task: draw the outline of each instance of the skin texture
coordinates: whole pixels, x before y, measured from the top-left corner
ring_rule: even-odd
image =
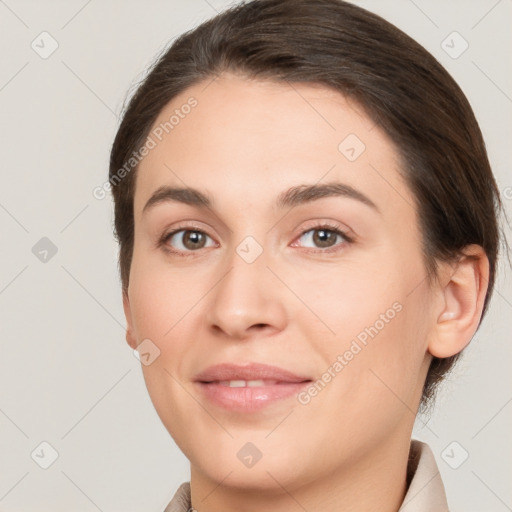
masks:
[[[129,287],[123,301],[127,322],[127,340],[132,348],[148,338],[160,349],[160,356],[142,369],[149,394],[161,420],[191,464],[192,506],[201,512],[318,510],[331,511],[398,511],[406,489],[406,467],[411,433],[431,355],[445,358],[462,350],[477,329],[486,289],[489,262],[479,246],[470,246],[459,262],[440,264],[437,283],[430,287],[426,281],[414,198],[399,174],[399,154],[389,139],[364,113],[361,107],[336,92],[317,85],[256,81],[227,73],[187,89],[164,108],[154,126],[164,122],[193,95],[199,104],[140,162],[134,199],[135,239]],[[280,400],[256,413],[235,413],[214,405],[201,395],[193,381],[195,374],[213,364],[258,362],[276,365],[317,380],[347,351],[358,334],[381,318],[395,303],[400,309],[307,405],[292,397]],[[349,184],[375,202],[378,211],[351,197],[326,197],[282,210],[273,205],[278,195],[292,186],[331,183]],[[196,188],[213,198],[212,207],[204,209],[174,201],[162,202],[142,213],[148,199],[162,185]],[[183,241],[183,231],[159,246],[160,237],[176,228],[202,231],[206,236],[202,249]],[[366,145],[358,159],[350,162],[337,146],[352,133]],[[264,249],[250,265],[236,252],[237,246],[249,235]],[[263,457],[250,469],[241,463],[236,453],[249,441],[261,451]],[[326,223],[348,233],[353,242],[332,234],[324,247],[311,230]]]

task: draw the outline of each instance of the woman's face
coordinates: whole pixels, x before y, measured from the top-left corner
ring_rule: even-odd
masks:
[[[288,489],[363,463],[372,454],[406,450],[430,359],[426,346],[434,322],[432,292],[425,278],[418,221],[413,196],[399,174],[398,153],[388,138],[357,106],[335,91],[309,84],[260,82],[227,74],[191,87],[174,99],[159,115],[151,136],[155,143],[139,166],[134,203],[135,237],[128,296],[124,301],[131,347],[144,342],[142,367],[149,394],[164,425],[190,461],[193,474],[205,480],[224,481],[223,485],[276,488],[276,481]],[[303,383],[286,384],[287,378],[271,374],[216,374],[209,384],[197,382],[198,374],[217,364],[246,366],[250,363],[268,364],[292,372]],[[169,189],[192,189],[209,198],[209,205],[197,201],[197,193],[173,192]],[[218,381],[233,380],[231,388]]]

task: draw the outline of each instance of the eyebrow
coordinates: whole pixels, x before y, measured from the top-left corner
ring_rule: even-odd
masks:
[[[342,197],[354,199],[371,208],[380,213],[378,206],[369,198],[360,191],[349,185],[337,182],[309,185],[301,185],[292,187],[279,195],[275,203],[278,209],[283,209],[289,207],[293,207],[326,197]],[[210,209],[213,205],[213,199],[208,195],[196,189],[188,187],[181,187],[161,186],[151,196],[145,205],[142,212],[143,214],[158,204],[170,202],[178,202],[204,209]]]

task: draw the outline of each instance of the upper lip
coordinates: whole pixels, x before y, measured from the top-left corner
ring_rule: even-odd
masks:
[[[194,381],[205,382],[240,380],[274,380],[278,382],[286,382],[297,383],[312,380],[307,376],[298,375],[279,367],[265,364],[252,362],[248,364],[240,364],[224,363],[211,366],[195,375]]]

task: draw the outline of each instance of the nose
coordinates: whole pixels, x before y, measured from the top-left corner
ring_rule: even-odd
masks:
[[[226,270],[223,276],[211,292],[208,304],[207,321],[210,328],[232,339],[245,339],[257,332],[264,332],[271,334],[284,329],[287,321],[287,313],[285,305],[286,294],[283,285],[267,267],[267,260],[265,250],[254,262],[248,263],[234,251],[232,255],[226,263]]]

